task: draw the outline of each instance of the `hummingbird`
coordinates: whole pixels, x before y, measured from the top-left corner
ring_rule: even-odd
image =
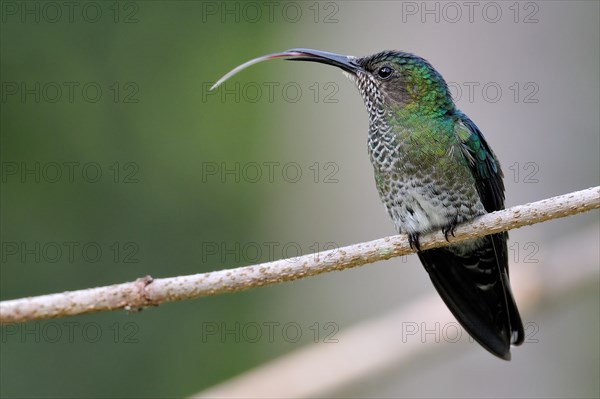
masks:
[[[412,53],[390,50],[362,57],[342,55],[318,50],[298,48],[253,59],[232,70],[215,83],[211,90],[244,68],[262,61],[279,58],[320,63],[340,68],[356,85],[365,103],[369,120],[367,146],[378,193],[398,233],[407,234],[410,246],[415,249],[435,288],[451,312],[467,332],[486,350],[504,360],[511,360],[510,345],[520,345],[524,339],[523,325],[510,287],[507,248],[508,233],[504,232],[460,242],[441,248],[421,250],[418,239],[421,234],[442,230],[447,240],[457,225],[487,213],[504,209],[505,191],[500,163],[479,129],[474,122],[456,107],[446,82],[428,61]]]

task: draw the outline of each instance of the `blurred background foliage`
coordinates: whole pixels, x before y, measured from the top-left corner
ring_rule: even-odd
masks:
[[[501,3],[501,16],[494,24],[482,16],[487,3],[479,3],[470,22],[465,7],[459,20],[440,2],[290,2],[258,3],[199,1],[74,2],[73,12],[61,2],[1,1],[0,51],[2,89],[0,154],[2,159],[0,300],[126,282],[141,276],[166,277],[235,267],[363,241],[395,233],[377,197],[366,152],[367,115],[354,86],[332,67],[275,61],[246,70],[214,93],[207,88],[227,70],[253,57],[293,47],[309,47],[358,56],[394,47],[429,58],[456,90],[457,103],[480,127],[504,165],[509,206],[599,184],[599,8],[597,2],[541,2]],[[328,321],[341,329],[434,291],[417,260],[410,256],[363,268],[240,293],[171,304],[133,314],[115,312],[2,327],[0,387],[1,397],[170,397],[191,394],[301,346],[323,343]],[[447,377],[428,381],[426,386],[409,383],[411,375],[382,377],[382,382],[349,389],[344,395],[375,396],[460,395],[492,396],[598,396],[599,351],[598,336],[599,283],[595,281],[548,311],[523,316],[539,326],[540,342],[515,349],[511,364],[502,364],[478,348],[469,348],[469,357],[457,350],[428,370]],[[551,243],[586,226],[598,226],[597,212],[511,232],[516,266],[543,275],[544,253]],[[237,326],[263,326],[257,343],[233,332]],[[289,322],[302,328],[297,343],[283,337],[281,327]],[[274,339],[269,343],[266,324],[276,325]],[[473,368],[491,372],[474,382]],[[574,356],[565,361],[563,347],[573,347]],[[500,98],[481,89],[501,87]],[[421,13],[425,3],[440,17]],[[533,244],[535,264],[525,261]],[[478,83],[469,99],[469,81]],[[205,334],[216,325],[216,335]],[[57,164],[62,175],[54,179]]]

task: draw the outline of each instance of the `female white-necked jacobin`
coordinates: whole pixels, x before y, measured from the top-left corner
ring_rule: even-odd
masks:
[[[365,57],[346,56],[312,49],[294,49],[257,58],[239,66],[220,79],[211,90],[239,71],[255,63],[276,58],[300,61],[311,61],[339,67],[355,82],[364,100],[369,115],[368,149],[374,172],[377,190],[398,232],[408,234],[410,244],[418,250],[418,255],[439,294],[463,327],[488,351],[505,360],[510,360],[510,345],[520,345],[524,339],[523,326],[510,288],[507,249],[507,233],[499,233],[450,245],[444,248],[419,251],[419,234],[441,229],[448,238],[457,224],[470,220],[480,215],[504,208],[504,186],[499,162],[476,125],[456,107],[444,79],[426,60],[413,54],[397,51],[385,51]]]

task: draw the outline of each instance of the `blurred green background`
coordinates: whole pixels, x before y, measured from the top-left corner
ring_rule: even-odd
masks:
[[[275,62],[258,65],[234,77],[214,93],[207,90],[227,70],[253,57],[294,47],[309,47],[359,56],[394,47],[426,57],[449,81],[459,107],[477,123],[504,164],[509,206],[598,185],[600,165],[599,2],[476,2],[471,14],[462,3],[337,1],[252,3],[209,1],[72,2],[2,1],[0,35],[1,125],[1,236],[0,299],[4,300],[130,281],[141,276],[165,277],[212,271],[292,256],[395,234],[377,195],[366,150],[367,115],[355,87],[335,69],[316,64]],[[340,331],[434,291],[415,256],[246,292],[165,305],[133,314],[113,312],[2,327],[0,362],[1,397],[172,397],[192,394],[292,350],[309,345],[323,345],[327,322]],[[522,316],[539,327],[539,341],[514,349],[512,363],[502,363],[475,346],[440,357],[432,367],[416,370],[425,384],[409,372],[389,373],[378,382],[344,390],[343,396],[402,396],[597,397],[599,393],[599,284],[596,277],[579,290],[547,302],[538,312]],[[546,254],[555,243],[587,227],[598,228],[598,212],[512,231],[513,280],[521,268],[543,278]],[[298,340],[282,333],[286,323],[301,327]],[[275,326],[274,339],[268,340],[266,324]],[[261,325],[259,340],[249,329]]]

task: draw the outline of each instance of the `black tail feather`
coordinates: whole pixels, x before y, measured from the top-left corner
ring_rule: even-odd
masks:
[[[511,292],[508,274],[506,236],[505,232],[484,237],[481,243],[472,249],[468,249],[469,242],[449,247],[429,250],[417,253],[438,292],[450,310],[467,332],[488,351],[504,360],[510,360],[510,345],[520,345],[524,338],[523,326]]]

